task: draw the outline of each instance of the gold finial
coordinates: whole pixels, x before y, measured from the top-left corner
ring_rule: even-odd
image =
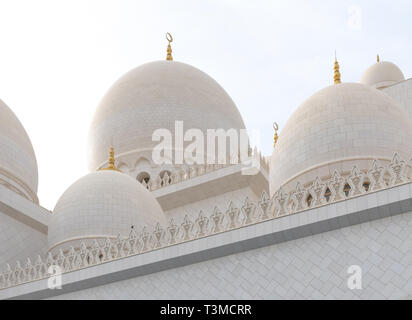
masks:
[[[173,60],[172,53],[172,49],[170,43],[173,42],[173,38],[171,34],[168,31],[166,34],[166,38],[168,42],[167,53],[166,60],[171,61]]]
[[[115,166],[114,148],[112,147],[110,147],[108,166],[106,168],[102,168],[99,170],[112,170],[121,172]]]
[[[337,84],[341,83],[341,76],[339,68],[339,64],[336,57],[336,53],[335,51],[335,55],[334,72],[334,83]]]
[[[275,129],[274,140],[274,146],[275,148],[278,139],[278,135],[277,133],[278,129],[278,125],[275,121],[273,124],[274,131]]]
[[[380,57],[378,53],[377,55],[377,63],[381,62],[380,61]]]

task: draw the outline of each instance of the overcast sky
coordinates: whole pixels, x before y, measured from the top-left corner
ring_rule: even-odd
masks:
[[[30,136],[37,158],[39,169],[39,196],[41,205],[52,210],[57,200],[70,184],[87,173],[87,132],[94,112],[101,98],[115,80],[130,69],[146,62],[165,58],[166,41],[163,34],[168,31],[174,35],[173,50],[174,59],[193,65],[207,73],[223,86],[237,105],[249,130],[260,130],[261,148],[266,155],[271,154],[273,133],[272,124],[276,120],[281,128],[295,109],[314,92],[333,83],[333,55],[336,49],[341,66],[342,82],[358,81],[363,71],[376,61],[376,54],[380,53],[381,59],[395,62],[403,71],[406,78],[410,78],[412,71],[412,21],[412,2],[408,0],[376,1],[332,1],[318,0],[252,1],[230,0],[202,1],[125,1],[85,1],[0,0],[0,97],[16,114]]]

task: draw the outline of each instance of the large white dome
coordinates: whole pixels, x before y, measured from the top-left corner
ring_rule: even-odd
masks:
[[[362,170],[369,168],[372,160],[376,158],[385,161],[390,161],[396,151],[405,159],[410,159],[412,155],[412,123],[407,115],[395,101],[384,93],[370,86],[356,83],[344,83],[327,87],[314,94],[299,107],[290,118],[280,133],[278,141],[271,158],[270,175],[270,186],[271,194],[276,193],[282,185],[287,191],[295,188],[297,180],[303,185],[307,185],[313,182],[317,175],[322,179],[332,174],[335,169],[341,172],[350,171],[355,164]]]
[[[71,185],[58,201],[51,217],[48,236],[49,246],[51,250],[58,247],[77,246],[81,240],[87,242],[96,239],[113,238],[119,234],[124,237],[129,235],[132,225],[139,231],[145,226],[154,227],[158,222],[165,226],[166,219],[159,204],[152,194],[139,183],[126,174],[112,170],[105,170],[89,174],[81,178]]]
[[[228,129],[244,129],[244,123],[238,110],[231,98],[219,84],[205,73],[189,65],[174,61],[155,61],[138,67],[125,74],[112,86],[102,100],[95,114],[89,133],[89,170],[94,171],[105,163],[107,150],[113,144],[116,148],[118,161],[127,155],[132,157],[132,162],[136,162],[141,154],[145,152],[150,156],[152,148],[159,142],[152,142],[152,134],[156,129],[163,128],[170,130],[174,137],[175,120],[183,120],[184,129],[197,128],[202,130],[206,136],[206,130],[219,128]]]
[[[367,69],[363,74],[360,80],[360,83],[367,84],[372,86],[376,88],[382,88],[399,82],[405,80],[404,76],[402,72],[399,67],[392,63],[387,61],[383,61],[374,64]]]
[[[30,140],[24,128],[18,119],[9,107],[4,102],[0,100],[0,183],[32,201],[38,203],[37,193],[38,181],[38,169],[35,154]]]

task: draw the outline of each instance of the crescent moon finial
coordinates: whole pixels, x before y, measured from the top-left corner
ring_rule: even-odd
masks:
[[[274,140],[274,146],[275,148],[278,139],[278,135],[277,132],[279,128],[277,123],[275,121],[273,124],[274,131],[275,129]]]
[[[335,55],[334,70],[334,84],[340,84],[341,82],[341,78],[340,69],[338,61],[336,57],[336,53],[335,51]]]
[[[172,53],[171,42],[173,42],[173,38],[171,34],[168,31],[166,34],[166,39],[168,42],[167,53],[166,60],[171,61],[173,60]]]

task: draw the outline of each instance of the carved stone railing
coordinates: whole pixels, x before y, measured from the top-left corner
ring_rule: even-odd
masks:
[[[143,186],[149,190],[152,191],[177,183],[184,181],[224,168],[231,166],[233,164],[203,164],[201,165],[194,165],[190,166],[182,167],[170,173],[166,172],[164,173],[163,177],[158,176],[147,181],[142,181]],[[267,158],[265,157],[255,148],[251,153],[250,157],[258,160],[260,167],[269,172],[269,164]]]
[[[128,237],[123,239],[119,235],[116,240],[107,239],[103,242],[96,241],[88,248],[83,242],[79,248],[70,247],[53,255],[49,252],[47,256],[42,259],[39,255],[33,263],[29,258],[23,265],[18,261],[14,267],[6,265],[4,272],[0,274],[0,289],[6,288],[33,281],[50,277],[49,270],[50,266],[59,266],[63,272],[69,272],[130,256],[138,255],[158,249],[244,227],[250,225],[339,201],[374,192],[412,181],[411,163],[407,164],[395,154],[392,161],[385,166],[380,166],[377,160],[373,161],[372,166],[369,170],[359,170],[355,165],[349,175],[341,176],[336,170],[327,182],[317,178],[309,188],[304,188],[298,183],[295,190],[286,193],[282,188],[271,198],[264,192],[260,200],[257,204],[246,198],[240,207],[236,207],[233,202],[229,203],[228,208],[222,211],[217,206],[209,216],[201,210],[197,218],[193,220],[186,215],[182,221],[178,223],[171,219],[168,226],[157,225],[153,230],[148,230],[145,226],[139,234],[133,228]]]

